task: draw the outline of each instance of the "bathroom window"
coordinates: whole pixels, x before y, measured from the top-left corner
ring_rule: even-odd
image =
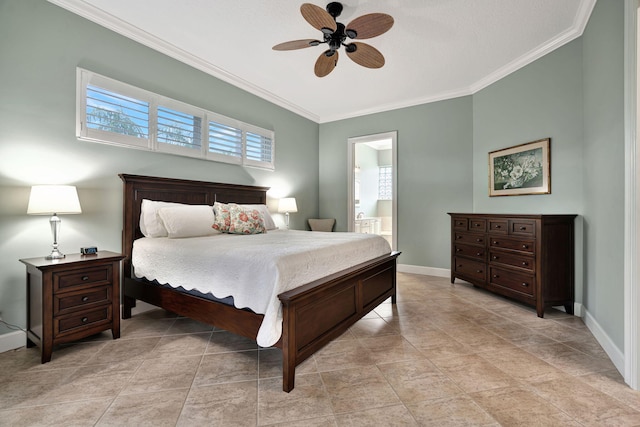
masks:
[[[392,178],[392,166],[383,166],[379,168],[378,191],[378,200],[392,200],[393,193]]]

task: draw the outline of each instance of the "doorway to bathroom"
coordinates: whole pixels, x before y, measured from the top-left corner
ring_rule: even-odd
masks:
[[[349,138],[348,143],[349,190],[348,217],[349,231],[356,232],[378,234],[387,239],[393,250],[397,250],[397,131]]]

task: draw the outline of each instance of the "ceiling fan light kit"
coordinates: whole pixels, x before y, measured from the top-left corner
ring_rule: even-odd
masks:
[[[340,47],[344,46],[348,57],[358,64],[368,68],[381,68],[385,63],[384,56],[373,46],[360,42],[344,43],[349,39],[365,39],[375,37],[384,33],[390,29],[394,23],[393,16],[381,13],[373,13],[361,16],[353,20],[347,25],[337,22],[337,18],[343,10],[342,4],[338,2],[331,2],[326,6],[326,10],[309,3],[302,4],[300,9],[303,17],[309,24],[322,32],[323,40],[308,39],[289,41],[273,46],[274,50],[282,51],[299,49],[326,44],[330,47],[318,57],[314,69],[316,76],[323,77],[329,74],[337,64],[339,56],[338,51]]]

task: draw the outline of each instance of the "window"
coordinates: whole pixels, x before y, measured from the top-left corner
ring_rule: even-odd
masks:
[[[274,132],[248,124],[187,104],[78,68],[77,137],[83,140],[199,158],[216,161],[270,169],[274,170]]]
[[[378,191],[378,200],[392,200],[393,196],[392,175],[392,166],[384,166],[379,168]]]

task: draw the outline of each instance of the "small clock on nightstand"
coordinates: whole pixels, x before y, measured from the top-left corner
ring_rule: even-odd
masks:
[[[42,364],[50,361],[54,345],[74,341],[110,329],[114,340],[120,337],[119,297],[120,293],[120,261],[125,257],[121,254],[107,251],[99,251],[93,254],[69,254],[64,259],[48,260],[43,257],[38,258],[20,259],[26,265],[27,275],[27,347],[40,346]]]

